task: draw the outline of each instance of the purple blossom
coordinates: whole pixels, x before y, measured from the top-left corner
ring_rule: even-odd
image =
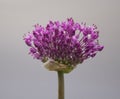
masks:
[[[33,57],[42,61],[45,62],[49,59],[51,59],[60,63],[70,66],[74,66],[78,64],[83,62],[84,60],[95,56],[98,51],[102,51],[102,50],[104,47],[100,45],[98,41],[99,33],[96,26],[94,25],[90,26],[86,26],[88,25],[82,23],[82,24],[77,23],[76,24],[72,18],[70,18],[63,22],[55,21],[56,22],[51,21],[45,26],[47,27],[42,27],[42,26],[38,24],[33,27],[35,27],[33,31],[32,32],[27,34],[24,38],[25,43],[30,47],[30,53]]]

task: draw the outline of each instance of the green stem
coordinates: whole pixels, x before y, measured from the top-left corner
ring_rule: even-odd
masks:
[[[59,71],[58,72],[58,99],[64,99],[64,73]]]

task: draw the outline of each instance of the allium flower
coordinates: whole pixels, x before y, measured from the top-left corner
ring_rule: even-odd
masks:
[[[97,29],[96,25],[88,26],[85,24],[81,23],[81,24],[74,22],[75,21],[71,18],[70,18],[63,22],[55,21],[50,21],[47,25],[46,27],[40,26],[42,25],[37,24],[33,27],[35,27],[33,31],[24,36],[24,40],[26,44],[30,47],[30,51],[29,52],[33,57],[46,63],[45,66],[48,69],[53,71],[57,71],[58,75],[58,99],[64,99],[64,73],[68,73],[73,70],[76,66],[77,64],[81,63],[85,60],[89,58],[94,57],[97,53],[97,52],[102,50],[104,47],[100,45],[98,39],[99,35],[99,31]]]
[[[99,50],[100,52],[103,48],[104,47],[100,45],[98,39],[99,35],[99,31],[97,29],[96,25],[88,26],[85,24],[81,23],[81,24],[74,22],[75,21],[71,18],[70,18],[63,22],[55,21],[51,21],[46,25],[48,26],[44,27],[38,24],[36,24],[34,30],[26,35],[25,35],[24,39],[26,44],[30,47],[30,54],[35,58],[42,61],[43,62],[45,62],[50,59],[62,64],[69,66],[75,66],[80,63],[81,63],[85,60],[91,57],[94,57]]]

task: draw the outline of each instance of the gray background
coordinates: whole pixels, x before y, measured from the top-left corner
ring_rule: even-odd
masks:
[[[120,57],[119,59],[120,51],[120,20],[120,0],[0,0],[0,99],[57,99],[57,73],[48,71],[44,68],[42,63],[38,60],[34,60],[28,53],[28,47],[24,43],[23,39],[23,35],[32,30],[34,24],[39,23],[45,26],[49,20],[59,20],[61,21],[66,20],[67,17],[73,17],[75,21],[80,22],[87,22],[89,26],[93,23],[97,25],[100,32],[100,43],[105,46],[104,50],[96,55],[98,56],[93,59],[86,60],[84,63],[79,65],[74,71],[69,74],[65,75],[65,99],[120,99]]]

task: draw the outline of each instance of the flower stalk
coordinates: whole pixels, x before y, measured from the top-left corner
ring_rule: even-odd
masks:
[[[64,73],[60,71],[56,72],[58,73],[58,99],[64,99]]]

